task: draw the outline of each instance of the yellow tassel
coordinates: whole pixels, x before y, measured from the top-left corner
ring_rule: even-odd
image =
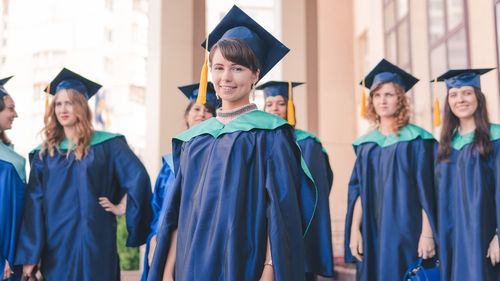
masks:
[[[50,88],[50,82],[47,87],[47,90],[45,102],[45,113],[47,112],[49,104],[49,100]]]
[[[106,117],[106,123],[109,128],[111,125],[110,117],[106,107],[103,99],[100,100],[100,105],[101,111],[105,113]]]
[[[362,83],[362,88],[361,105],[361,109],[360,113],[361,117],[364,117],[366,113],[366,100],[365,85],[365,81],[363,78]]]
[[[434,104],[434,127],[439,127],[440,125],[440,110],[438,98],[436,97]]]
[[[208,64],[207,66],[208,58],[208,43],[209,35],[207,34],[206,44],[205,55],[204,63],[202,68],[199,87],[198,95],[196,101],[196,103],[203,104],[207,103],[206,102],[206,95],[208,79]]]
[[[434,81],[434,92],[435,96],[434,109],[434,127],[439,127],[440,125],[440,109],[439,102],[437,94],[437,78],[435,78]]]
[[[292,82],[290,81],[288,82],[289,86],[289,97],[287,105],[287,121],[293,126],[297,125],[296,124],[294,107],[293,100],[292,86]]]

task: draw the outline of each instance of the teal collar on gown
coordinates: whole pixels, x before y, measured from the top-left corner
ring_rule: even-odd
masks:
[[[26,183],[26,177],[25,166],[26,160],[22,156],[18,154],[13,150],[13,146],[8,146],[3,143],[0,142],[0,160],[8,162],[12,164],[15,168],[17,173],[23,182]]]
[[[357,139],[353,142],[353,146],[358,146],[365,143],[375,143],[383,148],[400,142],[410,141],[415,139],[419,137],[425,140],[434,138],[431,134],[422,128],[417,126],[413,124],[409,124],[399,130],[399,136],[393,133],[386,136],[381,133],[378,129],[374,129],[374,130],[364,135]]]
[[[112,133],[100,131],[94,131],[94,135],[92,137],[90,142],[90,146],[96,145],[110,139],[123,136],[124,135]],[[57,147],[59,149],[67,150],[69,147],[70,142],[69,139],[65,138]],[[34,150],[30,152],[33,153],[38,150],[41,150],[43,146],[39,145],[38,147],[34,149]],[[72,148],[73,149],[75,144],[74,143]]]
[[[473,142],[474,138],[474,131],[471,132],[462,136],[457,131],[457,133],[452,142],[452,145],[455,150],[460,150],[467,145]],[[499,139],[500,139],[500,125],[496,124],[490,124],[490,127],[491,141],[495,141]]]

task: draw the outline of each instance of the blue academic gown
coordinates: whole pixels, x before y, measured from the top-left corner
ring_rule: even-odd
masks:
[[[492,124],[490,130],[492,137],[493,152],[488,159],[483,159],[473,144],[474,132],[463,136],[457,134],[453,141],[453,151],[448,160],[439,162],[436,167],[436,176],[438,207],[438,225],[441,280],[459,281],[480,280],[500,280],[500,266],[492,266],[489,258],[486,257],[489,244],[493,238],[500,223],[500,125]]]
[[[158,235],[158,231],[160,226],[158,222],[163,220],[167,204],[166,203],[171,193],[174,180],[173,163],[172,154],[167,154],[162,157],[163,164],[156,181],[151,203],[153,211],[153,218],[150,229],[150,233],[146,242],[145,255],[143,267],[143,272],[141,277],[141,281],[146,281],[150,266],[148,259],[148,257],[150,250],[150,242],[153,236]]]
[[[12,148],[0,142],[0,278],[2,277],[6,265],[5,261],[7,260],[11,268],[15,274],[6,280],[12,281],[20,279],[22,272],[22,267],[14,267],[14,259],[17,239],[22,216],[24,191],[25,191],[25,159],[13,151]]]
[[[172,231],[178,230],[176,250],[175,281],[202,280],[207,281],[230,280],[247,281],[259,279],[264,268],[268,235],[270,242],[276,281],[303,281],[305,277],[303,247],[303,237],[314,214],[316,191],[306,166],[301,164],[300,150],[295,142],[294,129],[283,119],[261,111],[253,111],[242,115],[225,125],[212,118],[189,129],[173,139],[173,155],[175,174],[173,190],[158,237],[158,242],[148,279],[152,281],[162,280],[163,272],[170,244]]]
[[[332,244],[331,221],[329,203],[329,196],[333,182],[333,173],[329,161],[329,157],[318,138],[312,134],[301,130],[296,130],[297,142],[301,149],[302,156],[310,171],[315,182],[318,192],[318,202],[315,216],[309,229],[305,242],[306,267],[307,277],[308,280],[316,280],[315,275],[333,277],[333,255]]]
[[[432,227],[435,231],[435,201],[433,180],[434,170],[434,151],[435,141],[431,134],[414,125],[410,124],[399,130],[399,136],[392,134],[385,136],[376,129],[355,141],[353,145],[357,157],[349,184],[348,193],[348,210],[346,218],[345,237],[345,262],[356,262],[357,280],[370,281],[402,280],[409,265],[418,260],[418,244],[422,227],[422,208],[426,213]],[[364,254],[362,263],[354,258],[349,247],[354,205],[359,196],[362,207],[362,218],[361,227]]]
[[[46,153],[40,158],[38,148],[30,154],[31,170],[26,192],[24,215],[17,251],[16,264],[36,264],[41,258],[41,271],[46,281],[59,280],[84,281],[120,281],[119,261],[116,242],[116,232],[117,224],[115,215],[105,210],[98,202],[98,197],[107,197],[115,204],[119,203],[122,196],[127,193],[126,221],[128,233],[127,246],[136,247],[145,243],[152,217],[150,180],[144,166],[128,146],[123,136],[95,131],[88,154],[81,161],[75,160],[74,152],[66,156],[68,140],[60,144],[61,154],[56,150],[53,157]]]

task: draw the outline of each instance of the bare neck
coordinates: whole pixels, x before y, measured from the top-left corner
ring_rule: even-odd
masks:
[[[476,125],[473,117],[472,116],[468,118],[463,118],[459,120],[460,124],[459,125],[458,131],[460,135],[465,135],[475,130],[476,129]]]
[[[63,127],[65,136],[71,141],[71,142],[76,143],[76,131],[75,126],[66,126],[68,127]]]
[[[380,120],[379,129],[382,134],[387,136],[388,135],[395,132],[393,126],[395,122],[395,118],[393,117],[381,117]]]

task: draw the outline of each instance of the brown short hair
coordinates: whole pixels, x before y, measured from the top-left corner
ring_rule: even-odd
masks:
[[[380,82],[375,84],[374,84],[370,90],[370,94],[368,100],[368,104],[366,112],[365,118],[375,124],[378,124],[380,121],[380,116],[378,116],[373,105],[373,94],[377,91],[384,85],[390,83],[393,85],[398,99],[397,109],[394,115],[396,119],[393,129],[396,135],[399,135],[398,131],[403,127],[409,124],[410,115],[409,104],[405,92],[401,86],[395,83],[391,82]]]
[[[216,50],[219,49],[223,57],[228,60],[235,63],[248,68],[255,74],[260,68],[259,62],[255,54],[248,44],[244,40],[236,38],[223,38],[213,45],[210,51],[209,58],[210,64]]]
[[[189,125],[187,121],[187,117],[191,109],[196,102],[197,101],[191,101],[186,108],[184,115],[184,118],[186,123],[186,127],[189,128]],[[215,117],[216,115],[216,111],[215,107],[212,103],[206,102],[208,103],[203,104],[204,106],[208,111],[210,113]]]

